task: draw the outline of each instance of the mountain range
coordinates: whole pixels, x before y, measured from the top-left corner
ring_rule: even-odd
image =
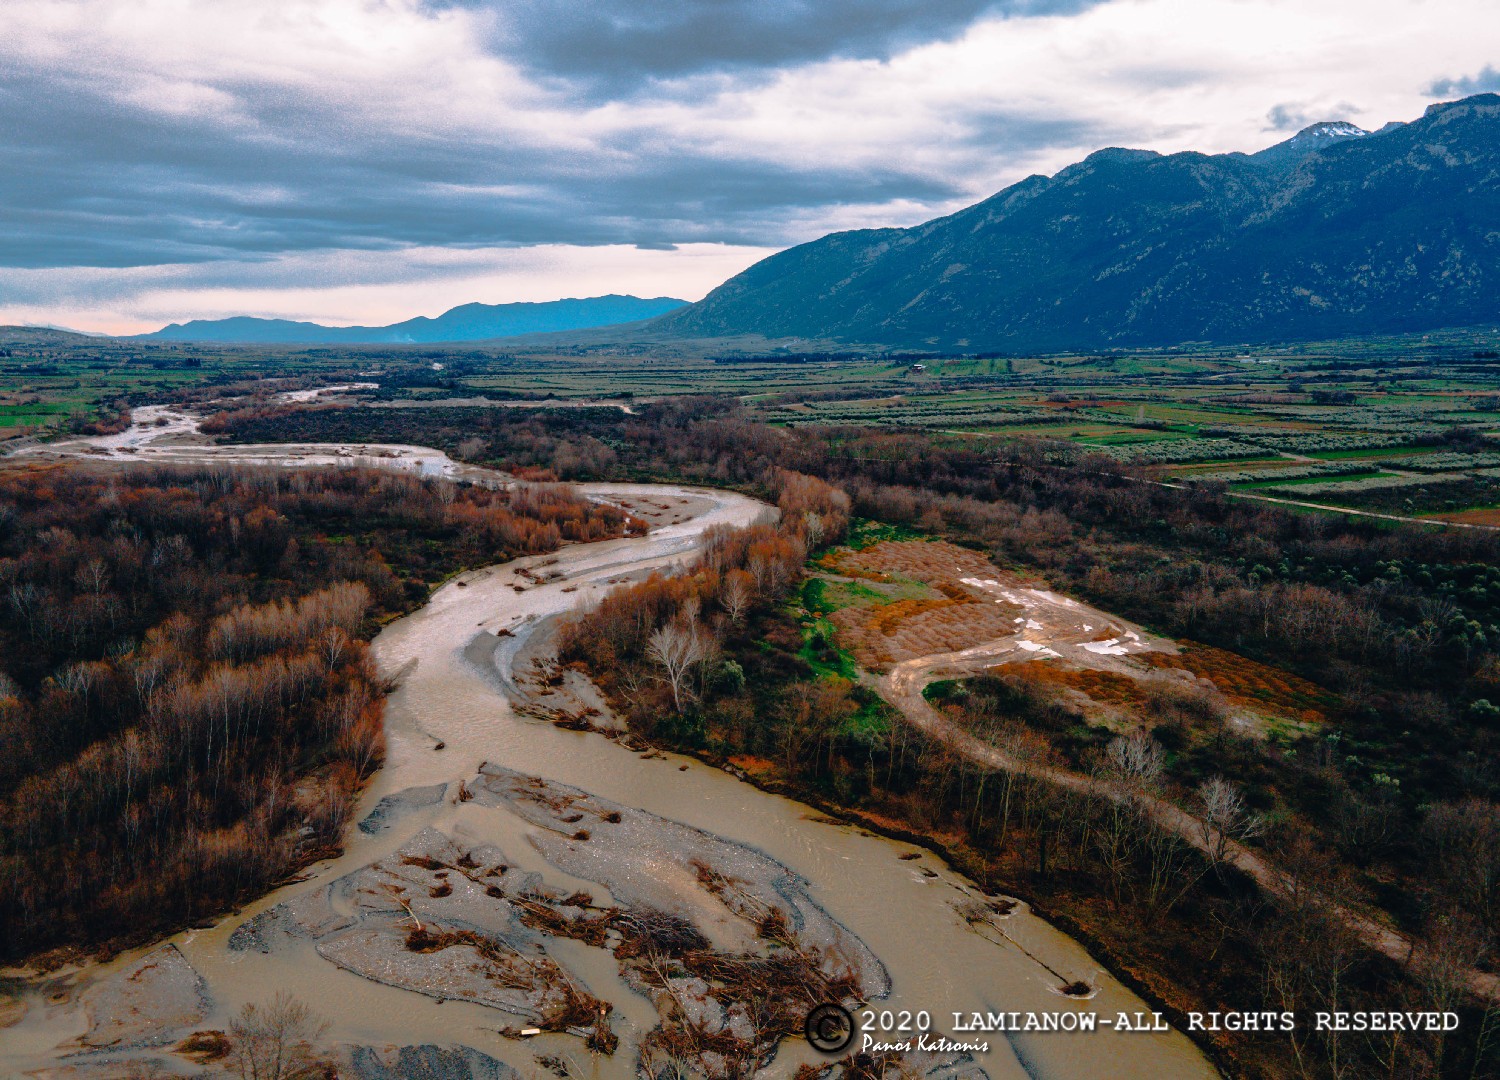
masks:
[[[577,330],[649,319],[683,306],[685,301],[669,298],[642,298],[612,294],[606,296],[535,303],[486,304],[472,303],[453,308],[435,318],[419,317],[386,326],[328,326],[311,322],[244,317],[174,323],[150,334],[137,335],[135,339],[232,343],[316,344],[400,344],[477,341],[526,334]]]
[[[440,315],[370,328],[244,317],[173,324],[143,339],[278,344],[393,344],[479,341],[525,335],[533,345],[740,338],[959,351],[1040,352],[1203,343],[1256,343],[1500,323],[1500,95],[1484,94],[1430,107],[1422,118],[1369,132],[1343,121],[1322,122],[1258,153],[1201,154],[1105,148],[1049,177],[1033,175],[966,209],[916,226],[835,233],[773,255],[726,282],[697,303],[616,295],[538,303],[462,305]]]
[[[1430,107],[1421,119],[1371,133],[1344,122],[1317,124],[1262,152],[1213,155],[1105,148],[1050,177],[1032,176],[965,210],[920,225],[836,233],[771,256],[724,283],[702,300],[647,323],[648,333],[689,338],[747,335],[952,350],[1052,351],[1210,342],[1244,343],[1414,331],[1500,322],[1500,96],[1487,94]]]

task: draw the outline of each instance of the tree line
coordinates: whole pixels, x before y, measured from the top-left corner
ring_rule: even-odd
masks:
[[[1291,922],[1230,871],[1205,866],[1131,816],[1115,817],[1101,833],[1096,816],[1111,810],[1037,792],[1031,812],[1016,801],[1027,778],[1003,779],[966,765],[899,724],[880,723],[880,705],[857,685],[818,676],[808,661],[828,643],[809,643],[768,594],[704,575],[694,586],[665,581],[602,679],[624,715],[657,737],[771,768],[838,801],[942,831],[960,825],[975,853],[965,866],[980,879],[1010,866],[1063,903],[1073,896],[1110,927],[1106,939],[1129,943],[1206,1000],[1277,986],[1286,999],[1350,992],[1377,1002],[1451,993],[1453,956],[1488,965],[1500,868],[1500,776],[1495,767],[1500,694],[1500,540],[1490,534],[1297,513],[1204,490],[1176,491],[1138,482],[1120,468],[1035,439],[1005,444],[959,436],[843,427],[770,428],[725,399],[693,398],[642,405],[629,417],[614,410],[554,410],[513,418],[493,411],[408,410],[398,422],[498,466],[563,469],[580,478],[697,481],[768,493],[779,469],[816,478],[847,493],[852,513],[981,547],[1001,565],[1039,570],[1053,584],[1170,636],[1191,638],[1303,676],[1329,691],[1326,724],[1277,744],[1224,729],[1195,746],[1170,745],[1173,723],[1142,717],[1165,752],[1164,783],[1196,805],[1208,780],[1228,776],[1248,813],[1276,811],[1258,842],[1325,894],[1376,903],[1423,944],[1423,968],[1404,975],[1358,949],[1309,902]],[[1319,1059],[1282,1063],[1293,1075],[1423,1075],[1460,1069],[1453,1048],[1405,1047],[1395,1068],[1389,1046],[1349,1066],[1349,1039],[1298,1050]],[[367,437],[386,417],[354,408],[311,411],[234,433],[235,438]],[[1179,928],[1160,940],[1134,931],[1136,904],[1157,868],[1180,858],[1194,884],[1151,925]],[[1079,725],[1050,733],[1014,701],[989,708],[1011,724],[1001,736],[1051,755]],[[701,650],[673,635],[650,642],[688,607],[711,634]],[[1257,949],[1272,941],[1285,947],[1272,958]],[[1121,837],[1104,855],[1097,838]]]
[[[381,711],[385,690],[364,644],[382,619],[420,603],[432,583],[462,566],[553,550],[562,542],[621,534],[625,514],[554,486],[501,492],[370,470],[153,469],[48,466],[0,470],[0,875],[9,902],[0,906],[0,959],[13,960],[55,947],[144,940],[256,894],[300,864],[338,845],[358,788],[383,757]]]
[[[717,688],[744,688],[745,667],[726,655],[726,640],[743,634],[752,613],[768,611],[784,601],[799,584],[809,550],[842,537],[849,523],[849,501],[842,491],[815,478],[785,470],[775,470],[766,478],[778,509],[778,522],[741,528],[715,526],[706,531],[698,566],[690,573],[671,577],[655,574],[643,582],[612,591],[560,631],[559,659],[585,668],[615,700],[624,704],[637,728],[654,733],[658,728],[680,741],[700,743],[705,733],[702,712],[695,706]]]
[[[1483,1076],[1498,1022],[1466,998],[1466,969],[1485,961],[1500,847],[1492,819],[1470,802],[1433,808],[1423,856],[1456,895],[1428,925],[1409,961],[1400,967],[1371,952],[1328,906],[1359,903],[1335,857],[1302,832],[1277,833],[1272,847],[1291,885],[1284,897],[1268,896],[1228,859],[1230,844],[1252,842],[1268,828],[1239,783],[1216,773],[1183,792],[1169,774],[1167,748],[1144,728],[1092,744],[1082,762],[1064,760],[1054,735],[1084,723],[1063,699],[1018,676],[986,677],[940,687],[936,700],[960,728],[1022,763],[1008,771],[984,766],[897,719],[868,691],[845,678],[816,672],[790,606],[813,529],[798,527],[783,505],[783,525],[711,532],[699,565],[677,578],[658,577],[614,591],[563,629],[561,659],[591,674],[633,730],[676,748],[705,753],[805,796],[810,794],[942,842],[954,863],[986,886],[1023,887],[1047,910],[1106,943],[1116,959],[1168,1001],[1220,1002],[1244,1011],[1300,1012],[1401,1008],[1461,1010],[1465,1020],[1460,1034],[1399,1035],[1320,1032],[1305,1023],[1292,1036],[1217,1036],[1217,1047],[1243,1076]],[[1158,823],[1150,803],[1176,797],[1197,817],[1199,843]],[[1185,688],[1152,700],[1149,716],[1205,708]],[[1069,788],[1042,772],[1057,765],[1076,767],[1102,782],[1095,788]],[[996,935],[995,907],[973,902],[960,911],[981,934]],[[842,513],[814,515],[832,543],[842,534]],[[824,505],[845,505],[831,490]]]

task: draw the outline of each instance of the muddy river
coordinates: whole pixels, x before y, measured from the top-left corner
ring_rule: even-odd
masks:
[[[580,484],[590,497],[625,503],[663,523],[643,537],[567,547],[557,553],[469,572],[439,589],[423,609],[386,627],[372,644],[381,671],[399,682],[387,705],[388,756],[362,800],[344,855],[309,868],[304,877],[211,926],[169,939],[197,976],[181,1029],[106,1045],[99,1032],[109,1010],[137,1007],[99,989],[139,972],[146,950],[25,984],[0,1021],[0,1075],[78,1075],[67,1068],[151,1055],[195,1028],[224,1028],[241,1006],[287,989],[313,1006],[330,1024],[325,1041],[376,1047],[428,1044],[470,1047],[528,1077],[545,1075],[537,1057],[554,1056],[579,1078],[634,1076],[636,1043],[658,1018],[652,1003],[625,983],[610,951],[573,940],[547,939],[547,953],[596,996],[611,1003],[620,1049],[611,1056],[591,1055],[579,1037],[562,1033],[520,1038],[499,1033],[516,1019],[476,1001],[401,988],[335,964],[313,936],[286,933],[273,949],[244,948],[234,933],[255,918],[326,892],[334,915],[348,916],[348,892],[329,888],[433,829],[463,846],[499,849],[512,867],[539,873],[552,888],[587,890],[602,905],[611,894],[578,858],[563,866],[538,839],[542,829],[502,801],[458,797],[485,762],[553,782],[708,833],[786,868],[804,896],[876,957],[891,990],[874,1008],[930,1012],[934,1032],[952,1034],[954,1012],[1095,1013],[1103,1020],[1150,1010],[1074,941],[1021,906],[976,932],[957,907],[980,894],[973,884],[925,851],[828,820],[797,802],[763,792],[718,769],[671,755],[644,755],[600,734],[570,731],[518,714],[505,685],[529,632],[629,579],[690,563],[704,529],[718,523],[741,525],[768,518],[772,509],[738,494],[663,486]],[[1055,1032],[955,1036],[989,1043],[970,1063],[993,1078],[1186,1080],[1219,1075],[1181,1032],[1119,1032],[1103,1026],[1091,1034]],[[433,450],[366,446],[356,455],[323,447],[215,448],[183,442],[188,423],[164,410],[148,416],[153,430],[93,441],[92,459],[272,461],[289,465],[351,458],[455,476],[470,473]],[[683,907],[712,939],[733,938],[733,918],[663,870],[647,887],[682,893]],[[763,1076],[790,1076],[799,1064],[825,1060],[799,1038],[787,1040]],[[1098,990],[1086,1001],[1060,995],[1061,978],[1085,980]],[[191,1064],[163,1053],[167,1069],[191,1073]],[[81,444],[44,451],[49,456],[80,452]]]

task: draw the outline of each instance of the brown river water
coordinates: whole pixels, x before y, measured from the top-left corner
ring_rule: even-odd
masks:
[[[546,569],[559,577],[534,587],[516,576],[517,569],[542,557],[472,571],[439,589],[424,608],[384,628],[372,646],[381,671],[400,680],[387,705],[388,756],[363,798],[356,821],[386,796],[411,788],[471,779],[483,761],[561,782],[746,845],[775,859],[806,880],[808,895],[879,956],[891,977],[892,993],[873,1008],[930,1012],[934,1032],[990,1044],[974,1061],[994,1080],[1189,1080],[1220,1075],[1180,1031],[955,1035],[954,1012],[1149,1014],[1149,1007],[1102,969],[1082,946],[1021,906],[997,923],[1004,935],[975,933],[954,908],[979,890],[931,853],[845,825],[689,758],[644,756],[600,735],[565,730],[515,713],[499,679],[513,651],[485,634],[516,627],[522,636],[541,619],[576,609],[626,577],[690,563],[706,526],[766,520],[773,510],[742,495],[665,486],[589,484],[579,490],[599,499],[649,498],[691,517],[640,537],[563,548]],[[622,1046],[613,1057],[591,1057],[576,1037],[556,1033],[518,1041],[496,1033],[515,1019],[478,1004],[430,997],[367,980],[327,962],[308,940],[267,954],[229,949],[229,936],[249,918],[390,854],[429,825],[468,843],[493,843],[518,866],[545,872],[548,883],[587,889],[604,903],[605,889],[550,867],[527,839],[534,827],[504,808],[448,799],[407,812],[375,836],[351,828],[345,854],[309,868],[305,879],[276,891],[210,927],[169,938],[207,982],[211,1013],[193,1028],[223,1028],[241,1006],[290,990],[330,1021],[327,1042],[466,1045],[512,1065],[523,1076],[544,1076],[536,1055],[562,1055],[576,1076],[604,1079],[635,1075],[632,1042],[657,1021],[653,1006],[625,986],[610,953],[575,941],[549,939],[548,950],[598,996],[613,1003]],[[107,964],[64,974],[22,992],[20,1020],[0,1030],[0,1077],[88,1063],[74,1042],[90,1023],[79,993],[140,959],[139,949]],[[349,458],[321,447],[225,448],[177,446],[159,456],[149,453],[151,439],[126,436],[91,459],[224,460],[309,464]],[[451,475],[470,473],[433,450],[377,447],[361,461]],[[791,1039],[761,1076],[790,1077],[798,1064],[824,1060],[800,1039]],[[1056,972],[1099,988],[1088,1001],[1063,997]]]

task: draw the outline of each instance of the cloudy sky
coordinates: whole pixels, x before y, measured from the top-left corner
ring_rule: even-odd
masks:
[[[1102,146],[1253,152],[1321,119],[1347,119],[1367,127],[1418,117],[1429,102],[1500,87],[1500,19],[1492,0],[248,0],[4,0],[0,5],[0,323],[35,322],[114,332],[153,329],[168,321],[242,313],[381,324],[471,301],[500,302],[624,292],[694,298],[769,252],[841,228],[914,223],[972,202],[1033,172],[1050,173]]]

